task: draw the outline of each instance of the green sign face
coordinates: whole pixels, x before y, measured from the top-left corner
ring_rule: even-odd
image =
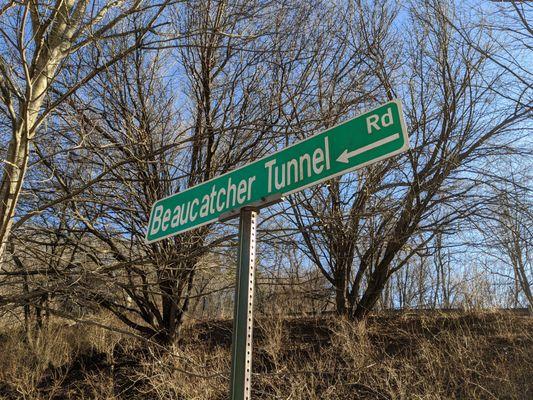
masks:
[[[223,214],[253,204],[259,204],[268,197],[291,194],[334,177],[400,153],[408,149],[408,140],[400,102],[395,100],[330,129],[288,147],[278,152],[179,193],[160,200],[153,205],[146,237],[147,242],[154,242],[215,221]]]

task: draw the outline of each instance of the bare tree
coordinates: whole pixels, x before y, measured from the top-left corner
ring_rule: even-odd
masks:
[[[407,154],[366,169],[349,179],[338,179],[315,191],[292,198],[294,220],[301,232],[303,240],[311,258],[335,288],[338,312],[356,317],[363,317],[373,308],[392,274],[402,268],[432,240],[437,233],[450,233],[457,222],[467,218],[480,206],[473,201],[478,166],[488,157],[513,152],[511,144],[516,141],[515,129],[532,114],[526,104],[498,97],[501,87],[509,83],[507,71],[500,69],[453,30],[448,21],[461,18],[458,10],[441,2],[429,5],[414,5],[410,12],[411,34],[402,45],[406,48],[403,75],[396,74],[386,55],[382,53],[383,62],[374,66],[385,96],[396,93],[403,96],[412,148]],[[380,34],[390,19],[383,13],[376,31],[364,43],[379,55],[380,41],[387,37]],[[490,49],[490,38],[480,33],[477,46]],[[393,48],[402,48],[399,43]]]
[[[475,247],[481,250],[481,254],[488,257],[487,264],[491,273],[505,276],[509,276],[507,272],[509,268],[513,271],[510,275],[514,285],[515,306],[520,303],[520,295],[522,294],[529,309],[533,311],[533,296],[531,283],[533,270],[531,249],[533,236],[532,227],[531,198],[529,186],[530,179],[526,172],[519,180],[511,165],[506,170],[508,175],[503,183],[494,189],[494,194],[483,218],[476,219],[475,225],[478,229],[477,233],[482,239],[475,243]]]
[[[52,176],[53,194],[36,186],[34,193],[39,202],[50,205],[42,214],[63,216],[72,223],[62,231],[68,246],[78,249],[88,262],[63,271],[77,279],[70,292],[82,304],[97,304],[111,311],[129,327],[164,344],[172,343],[199,288],[194,286],[198,266],[206,265],[201,258],[227,234],[224,230],[218,233],[204,227],[155,244],[146,244],[143,239],[151,205],[158,199],[176,193],[227,171],[242,163],[260,156],[276,145],[279,129],[277,125],[283,101],[278,94],[278,82],[264,78],[273,59],[272,50],[282,33],[271,34],[273,23],[282,31],[289,20],[278,21],[277,3],[213,1],[178,5],[173,11],[173,36],[183,36],[177,43],[166,39],[167,48],[149,52],[139,47],[108,68],[60,107],[60,118],[49,126],[55,133],[55,142],[41,147],[38,155],[41,177]],[[67,160],[57,149],[69,143],[83,144],[68,153]],[[128,40],[116,37],[112,49],[102,48],[101,52],[128,47]],[[166,79],[169,73],[181,77],[177,82]]]
[[[158,19],[168,2],[154,3],[142,1],[101,3],[96,1],[57,1],[53,2],[28,0],[21,2],[12,2],[3,7],[0,19],[2,41],[0,45],[0,113],[3,122],[2,143],[6,143],[7,151],[2,154],[2,169],[0,181],[0,259],[8,239],[27,168],[33,140],[39,129],[55,109],[98,74],[111,66],[133,50],[142,46],[158,24]],[[83,52],[95,50],[116,36],[135,37],[121,52],[111,52],[109,56],[98,60],[93,67],[87,70],[80,58]],[[146,14],[145,23],[133,30],[127,28],[126,20]]]
[[[435,308],[439,305],[444,308],[450,308],[452,301],[451,260],[450,249],[446,248],[443,242],[443,237],[442,233],[438,233],[435,238],[435,243],[434,262],[436,279],[435,279],[433,307]]]
[[[134,331],[168,345],[175,339],[190,308],[209,309],[209,305],[198,300],[206,293],[210,299],[222,292],[226,303],[234,227],[222,225],[207,226],[152,245],[143,240],[151,206],[155,200],[181,191],[331,126],[384,100],[402,98],[411,137],[410,152],[289,197],[287,210],[282,205],[265,212],[268,229],[261,238],[269,252],[261,261],[259,284],[279,283],[275,288],[264,287],[259,293],[300,311],[305,298],[314,297],[311,310],[321,310],[334,303],[338,313],[363,317],[382,299],[383,305],[436,303],[453,304],[459,289],[464,291],[464,303],[476,304],[482,294],[492,295],[484,275],[477,298],[467,298],[477,275],[466,273],[462,290],[441,241],[460,230],[466,219],[478,220],[492,203],[485,191],[496,179],[492,161],[504,155],[516,154],[530,112],[526,72],[498,58],[503,46],[493,27],[464,18],[460,11],[442,1],[413,2],[405,12],[388,1],[307,2],[195,0],[171,5],[140,2],[100,4],[57,2],[57,11],[47,3],[19,2],[0,8],[1,35],[17,30],[20,38],[0,44],[1,143],[6,145],[5,166],[2,178],[2,242],[11,244],[12,262],[3,262],[0,274],[0,307],[9,304],[22,310],[28,322],[48,312],[64,316],[75,308],[104,307]],[[35,66],[49,52],[53,29],[66,31],[68,25],[74,32],[56,50],[47,68]],[[428,260],[434,250],[439,278],[431,288]],[[34,96],[39,78],[45,83],[38,96]],[[32,19],[32,7],[39,10],[36,24]],[[399,29],[399,24],[410,27],[408,35]],[[20,27],[28,25],[29,33],[20,35]],[[84,11],[75,19],[72,10]],[[227,240],[229,247],[217,246]]]

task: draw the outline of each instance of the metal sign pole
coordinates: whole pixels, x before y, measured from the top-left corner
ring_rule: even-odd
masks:
[[[232,351],[232,362],[230,388],[230,395],[232,400],[250,400],[251,396],[252,345],[253,313],[254,282],[255,270],[256,238],[256,229],[258,209],[246,207],[240,210],[238,264],[235,294]]]

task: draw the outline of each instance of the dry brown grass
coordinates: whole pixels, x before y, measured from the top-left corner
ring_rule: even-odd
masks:
[[[32,331],[29,335],[25,334],[21,326],[0,327],[0,398],[42,399],[47,398],[59,398],[69,394],[65,390],[66,380],[70,378],[69,373],[73,368],[83,369],[87,366],[79,363],[91,364],[91,355],[100,354],[99,359],[107,358],[112,359],[113,350],[121,337],[112,331],[88,325],[70,324],[63,320],[56,320],[46,325],[39,331]],[[99,387],[97,379],[90,379],[93,374],[88,364],[87,374],[83,374],[83,378],[88,386]],[[105,317],[100,317],[101,322],[105,323]]]
[[[533,399],[533,318],[497,312],[447,313],[430,312],[376,315],[357,323],[332,317],[320,319],[300,318],[258,318],[255,332],[253,396],[259,399]],[[93,399],[129,398],[150,399],[226,399],[230,361],[231,321],[214,321],[186,327],[183,341],[167,351],[94,327],[52,325],[31,342],[21,340],[20,330],[4,330],[0,340],[0,398],[42,399],[78,398]]]

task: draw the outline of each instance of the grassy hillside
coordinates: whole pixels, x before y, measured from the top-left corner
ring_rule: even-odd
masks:
[[[354,323],[333,317],[311,318],[294,318],[264,317],[256,320],[254,358],[253,399],[533,399],[533,317],[507,312],[403,312],[392,314],[375,314],[365,321]],[[168,352],[130,337],[96,327],[62,325],[57,320],[36,337],[26,341],[18,328],[6,327],[0,328],[0,397],[7,399],[119,399],[226,399],[230,363],[231,321],[212,321],[190,324],[183,332],[183,340]]]

